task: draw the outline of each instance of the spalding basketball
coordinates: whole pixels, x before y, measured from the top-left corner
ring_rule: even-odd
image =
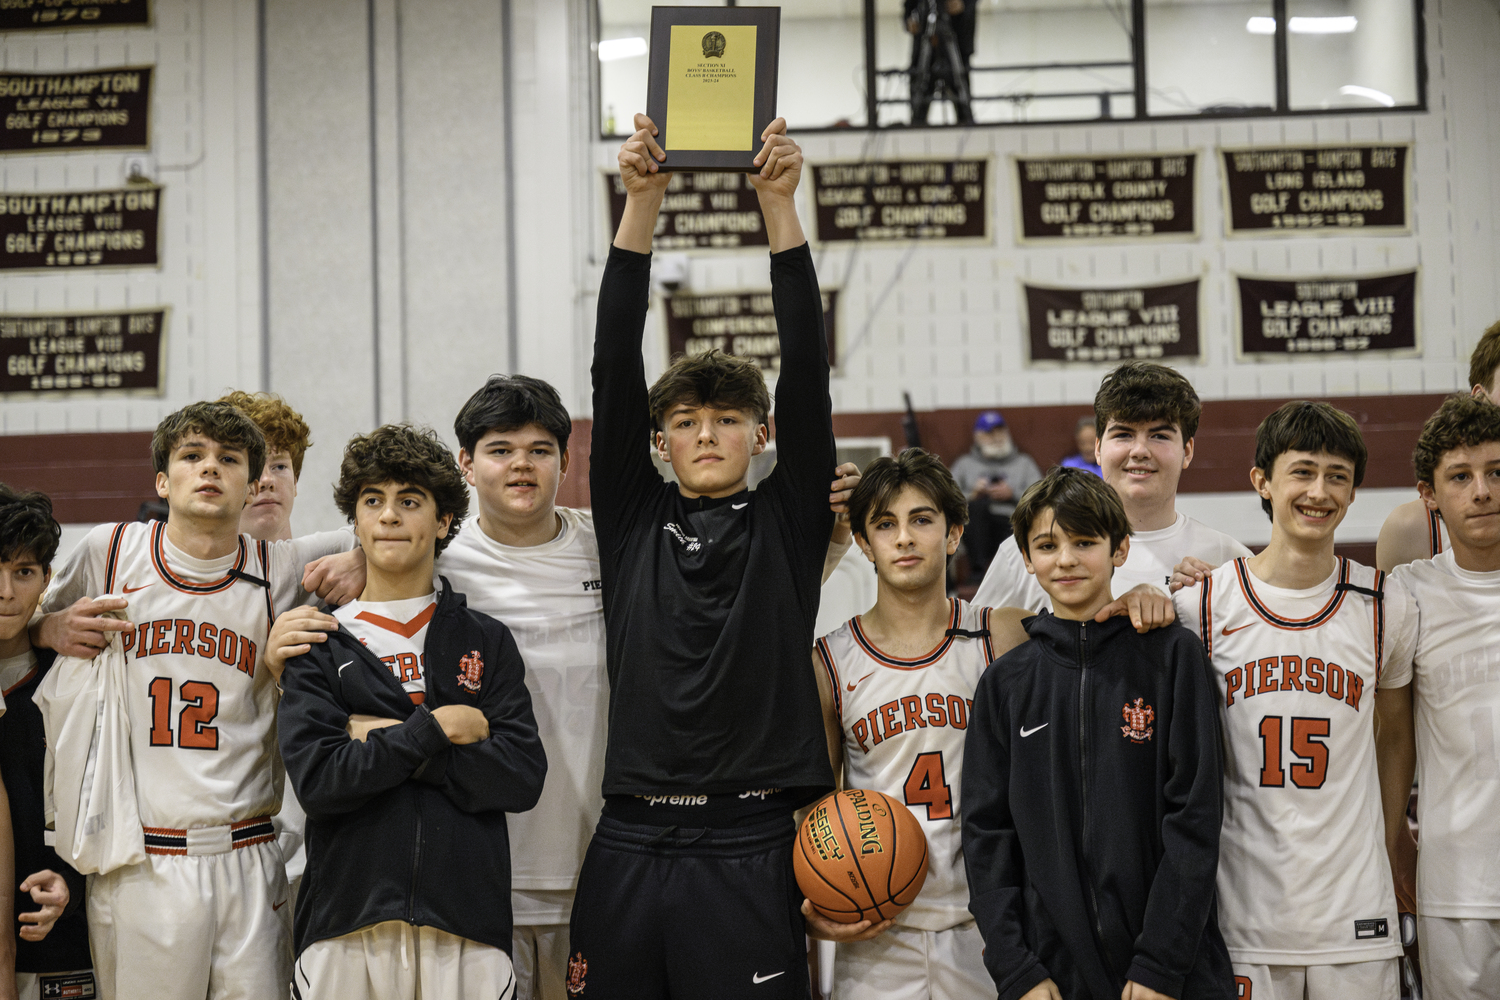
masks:
[[[876,922],[894,917],[914,901],[926,880],[928,855],[927,839],[918,821],[905,806],[879,792],[854,789],[827,796],[814,807],[801,826],[794,855],[794,869],[799,887],[818,913],[834,922],[853,923],[866,919]]]

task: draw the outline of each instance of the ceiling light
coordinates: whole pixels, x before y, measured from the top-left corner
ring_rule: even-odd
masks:
[[[1395,107],[1396,101],[1392,96],[1374,89],[1356,85],[1345,85],[1340,88],[1340,95],[1363,97],[1387,107]]]
[[[1357,18],[1352,16],[1339,16],[1337,17],[1291,17],[1288,25],[1290,32],[1301,34],[1326,34],[1349,33],[1355,31],[1357,26]],[[1246,25],[1247,31],[1253,34],[1268,35],[1275,34],[1276,22],[1273,17],[1258,16],[1249,18]]]
[[[598,46],[598,58],[601,63],[646,55],[648,51],[647,40],[643,37],[629,37],[599,41]]]

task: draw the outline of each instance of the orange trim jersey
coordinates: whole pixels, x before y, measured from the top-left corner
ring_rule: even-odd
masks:
[[[292,541],[266,543],[241,535],[235,553],[215,560],[196,560],[170,544],[163,522],[104,524],[94,528],[60,566],[42,605],[44,612],[58,611],[83,596],[121,595],[129,602],[126,613],[135,628],[121,636],[128,672],[126,707],[141,823],[151,829],[178,832],[273,815],[281,808],[282,784],[275,744],[277,695],[271,674],[260,662],[274,614],[303,600],[300,587],[303,565],[311,558],[349,549],[354,539],[350,532],[330,532]]]
[[[1439,513],[1430,509],[1427,513],[1428,517],[1428,537],[1429,557],[1435,557],[1451,549],[1446,527]]]
[[[421,597],[387,602],[352,601],[334,610],[334,617],[367,648],[388,667],[414,705],[424,703],[427,689],[425,655],[426,632],[437,606],[437,591]]]
[[[991,610],[952,600],[947,634],[938,646],[920,658],[902,659],[886,655],[864,634],[857,616],[816,642],[817,654],[829,677],[844,738],[845,787],[877,790],[904,802],[921,824],[929,842],[928,877],[916,901],[896,918],[898,924],[935,932],[970,921],[967,877],[962,853],[959,792],[967,723],[977,682],[994,656],[988,627]]]
[[[1235,963],[1298,966],[1374,961],[1401,955],[1394,891],[1386,853],[1374,737],[1375,694],[1381,686],[1400,687],[1410,683],[1417,622],[1416,606],[1405,587],[1378,571],[1340,557],[1333,575],[1310,590],[1277,589],[1255,578],[1243,557],[1216,569],[1202,584],[1179,591],[1174,600],[1180,623],[1199,632],[1221,689],[1220,713],[1225,747],[1224,813],[1218,881],[1220,928]]]

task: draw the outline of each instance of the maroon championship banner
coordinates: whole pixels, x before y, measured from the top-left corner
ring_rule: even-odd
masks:
[[[743,247],[764,247],[770,244],[756,193],[744,174],[727,172],[677,173],[672,174],[657,221],[652,246],[657,250],[733,249]],[[611,216],[610,238],[618,231],[626,201],[624,186],[617,173],[605,176]]]
[[[675,294],[664,300],[669,351],[669,356],[702,354],[712,349],[738,356],[754,358],[764,370],[778,371],[780,364],[780,348],[770,290],[762,291],[701,294]],[[836,365],[836,324],[838,291],[824,288],[822,298],[830,365]]]
[[[1323,146],[1221,150],[1227,232],[1229,236],[1306,235],[1319,232],[1346,235],[1365,233],[1389,234],[1410,232],[1408,193],[1411,145],[1407,144],[1355,146]]]
[[[150,0],[0,0],[0,31],[9,32],[121,26],[145,26],[151,23]]]
[[[990,243],[990,162],[987,157],[955,160],[909,160],[872,162],[822,163],[810,166],[818,242],[918,240],[922,241]]]
[[[1417,320],[1417,271],[1353,278],[1275,279],[1236,277],[1240,302],[1239,355],[1244,356],[1277,356],[1336,353],[1417,352],[1420,343]]]
[[[1015,158],[1017,238],[1020,243],[1061,243],[1103,239],[1190,238],[1197,236],[1196,201],[1196,152],[1168,154]]]
[[[161,188],[145,185],[98,191],[27,194],[0,194],[0,234],[4,240],[0,260],[0,270],[59,269],[158,265]]]
[[[82,390],[134,390],[149,394],[160,394],[163,387],[162,349],[167,309],[155,309],[46,315],[0,315],[0,365],[0,393],[36,393],[51,394]]]
[[[1082,364],[1108,363],[1131,359],[1196,358],[1200,355],[1199,278],[1185,282],[1153,286],[1143,285],[1102,289],[1069,289],[1024,285],[1029,334],[1030,362],[1058,362]]]
[[[37,152],[74,148],[145,149],[151,144],[149,127],[153,66],[45,73],[0,72],[0,107],[4,114],[4,130],[0,134],[0,152]]]

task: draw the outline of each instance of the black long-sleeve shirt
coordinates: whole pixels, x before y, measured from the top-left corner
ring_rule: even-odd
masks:
[[[756,489],[720,499],[689,499],[655,471],[648,452],[652,430],[641,350],[649,293],[650,256],[611,247],[600,293],[593,365],[594,413],[590,483],[601,561],[610,697],[610,722],[603,789],[606,796],[674,792],[716,794],[774,787],[804,790],[806,799],[833,786],[814,676],[808,663],[820,593],[821,572],[833,522],[827,499],[835,458],[822,301],[809,250],[805,245],[771,255],[771,283],[782,356],[776,406],[777,467]]]
[[[1138,635],[1123,616],[1100,623],[1062,620],[1046,612],[1023,623],[1032,638],[990,664],[977,686],[965,745],[962,838],[970,890],[970,906],[985,942],[985,960],[1002,1000],[1015,1000],[1050,976],[1069,1000],[1117,1000],[1127,979],[1182,1000],[1230,1000],[1235,990],[1230,960],[1216,921],[1216,879],[1223,798],[1216,689],[1202,645],[1190,631],[1177,625]]]

